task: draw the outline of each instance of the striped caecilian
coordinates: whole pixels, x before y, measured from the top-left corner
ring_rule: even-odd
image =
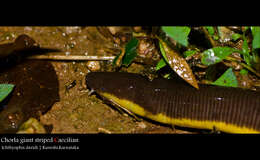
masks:
[[[163,79],[165,78],[157,78],[151,81],[141,75],[129,73],[115,72],[94,72],[88,74],[86,77],[87,86],[101,96],[126,109],[140,116],[162,123],[184,127],[203,129],[216,129],[219,131],[230,133],[260,133],[260,93],[258,92],[239,88],[215,86],[211,85],[200,85],[198,90],[189,85],[185,82]]]

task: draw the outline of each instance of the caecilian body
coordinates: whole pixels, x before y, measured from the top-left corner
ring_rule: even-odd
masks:
[[[86,78],[86,82],[88,86],[101,96],[126,109],[140,116],[159,122],[172,125],[202,129],[217,129],[217,130],[229,133],[260,133],[260,93],[253,91],[239,88],[227,87],[222,87],[210,85],[200,85],[198,90],[184,82],[159,78],[150,81],[146,78],[137,74],[114,72],[95,72],[87,74]]]

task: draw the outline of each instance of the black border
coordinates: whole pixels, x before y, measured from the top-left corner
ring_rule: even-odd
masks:
[[[28,4],[26,7],[22,6],[12,7],[3,4],[0,12],[1,16],[0,26],[5,26],[133,26],[137,25],[148,26],[177,25],[199,26],[212,25],[239,25],[243,26],[248,25],[260,25],[260,22],[257,17],[258,13],[258,5],[248,2],[236,2],[229,4],[218,1],[213,2],[207,1],[202,3],[185,1],[181,3],[175,1],[170,4],[163,2],[152,2],[148,5],[140,2],[131,2],[125,3],[121,2],[122,6],[114,5],[118,2],[111,2],[97,1],[96,4],[89,3],[79,4],[68,3],[66,2],[62,5],[58,5],[48,2],[44,5],[40,2],[34,6]],[[249,150],[250,154],[257,153],[259,135],[215,134],[196,135],[176,134],[114,134],[110,135],[102,134],[74,134],[20,135],[7,134],[5,135],[0,135],[0,137],[25,137],[30,138],[35,136],[48,138],[58,136],[79,138],[80,142],[79,144],[80,150],[83,154],[93,155],[97,157],[112,155],[116,158],[118,154],[124,154],[125,158],[133,157],[138,158],[137,152],[148,156],[159,155],[163,156],[169,154],[171,159],[180,154],[183,156],[190,155],[196,157],[203,157],[207,154],[213,153],[207,158],[213,158],[217,155],[224,153],[230,153],[236,155],[240,155]],[[64,150],[60,152],[75,152],[73,151]],[[0,149],[2,154],[3,150]]]
[[[10,6],[3,4],[0,11],[1,16],[0,25],[5,26],[137,26],[155,26],[172,25],[179,26],[177,25],[200,26],[211,25],[215,26],[232,25],[239,25],[243,26],[252,25],[260,25],[260,21],[258,19],[258,5],[252,2],[237,2],[207,1],[203,2],[195,1],[183,1],[179,0],[179,1],[166,2],[162,1],[147,2],[135,1],[116,2],[112,1],[87,1],[86,3],[82,2],[59,2],[55,3],[46,1],[42,2],[34,2],[34,4],[27,4],[24,2],[15,6],[10,4]]]
[[[188,154],[193,151],[199,155],[205,156],[207,152],[210,153],[232,152],[233,149],[237,155],[249,151],[253,153],[255,152],[253,151],[258,149],[258,139],[260,135],[252,134],[190,134],[30,134],[0,134],[0,141],[1,141],[3,137],[10,138],[15,138],[19,139],[24,138],[47,138],[45,139],[54,138],[66,138],[70,137],[79,140],[79,142],[71,143],[46,143],[45,145],[51,146],[58,144],[62,146],[71,145],[75,145],[79,147],[79,150],[60,150],[54,149],[44,150],[38,151],[40,150],[12,150],[15,152],[26,152],[30,151],[41,153],[39,152],[44,152],[81,153],[91,155],[95,155],[98,157],[102,155],[107,155],[104,153],[110,153],[115,155],[123,153],[127,153],[125,157],[136,155],[138,153],[143,153],[149,155],[157,154],[159,153],[163,155],[168,154],[173,156],[181,154],[184,150]],[[1,145],[16,145],[19,143],[12,143],[0,142],[0,153],[7,152],[11,152],[11,150],[2,150]],[[22,145],[37,145],[40,143],[26,143]],[[97,153],[93,151],[99,151]]]

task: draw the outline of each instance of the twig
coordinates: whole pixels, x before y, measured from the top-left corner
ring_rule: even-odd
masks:
[[[253,68],[242,62],[240,62],[236,59],[229,56],[225,58],[228,60],[237,62],[247,69],[252,72],[259,77],[260,77],[260,74],[253,69]]]
[[[94,56],[76,55],[67,55],[69,56],[63,55],[35,55],[33,56],[28,56],[27,59],[41,60],[45,60],[62,61],[104,61],[115,60],[113,59],[117,56]],[[152,65],[156,65],[158,62],[156,60],[146,59],[140,57],[136,57],[134,60],[134,62],[144,64]]]
[[[53,60],[57,60],[74,61],[79,61],[90,60],[94,61],[93,60],[97,61],[112,60],[116,57],[114,56],[94,56],[72,55],[67,56],[65,55],[33,55],[35,56],[26,57],[29,59],[38,59]]]
[[[213,39],[209,34],[205,27],[202,27],[202,31],[203,31],[206,37],[210,42],[210,44],[213,46],[211,47],[216,47],[217,45],[215,41]]]
[[[98,133],[111,134],[112,132],[106,129],[102,128],[98,128]]]
[[[260,77],[260,74],[258,73],[252,68],[244,63],[241,63],[242,66],[246,68],[250,71],[252,72],[259,77]]]

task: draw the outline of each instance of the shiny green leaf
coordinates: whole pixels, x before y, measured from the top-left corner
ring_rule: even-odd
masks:
[[[199,51],[196,50],[188,50],[183,53],[185,58],[188,57],[192,56],[193,55]]]
[[[213,36],[215,34],[214,27],[212,26],[207,26],[204,28],[206,28],[211,36]]]
[[[237,40],[240,38],[241,38],[241,34],[236,33],[232,34],[231,38],[232,36],[232,40],[236,41]]]
[[[251,29],[253,36],[252,48],[255,49],[260,48],[260,27],[258,26],[256,27],[251,27]]]
[[[221,78],[219,78],[214,82],[210,84],[221,86],[234,87],[238,87],[238,82],[236,77],[232,70],[232,68],[228,68],[230,69],[226,70],[224,74],[219,77]]]
[[[159,42],[159,44],[160,50],[165,61],[166,62],[169,64],[165,51],[161,42]]]
[[[163,58],[157,63],[156,67],[156,71],[157,71],[166,66],[167,64]]]
[[[125,54],[122,61],[122,64],[126,66],[129,66],[134,59],[137,55],[136,49],[139,41],[134,37],[126,44],[125,49]]]
[[[210,65],[215,64],[220,62],[224,59],[229,55],[234,52],[238,51],[238,50],[233,48],[227,47],[214,47],[216,48],[212,48],[207,50],[202,53],[202,57],[201,62],[205,65]]]
[[[211,35],[214,40],[218,40],[219,38],[219,37],[215,32],[215,30],[213,26],[208,26],[204,27],[206,28],[209,34],[210,35]]]
[[[13,84],[0,84],[0,102],[4,100],[11,92],[13,90],[14,86]]]
[[[188,36],[190,32],[191,29],[189,27],[183,26],[163,26],[162,29],[167,35],[175,40],[182,45],[187,47],[188,45]]]

